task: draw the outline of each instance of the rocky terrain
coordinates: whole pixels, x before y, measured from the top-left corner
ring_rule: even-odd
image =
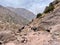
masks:
[[[24,26],[22,26],[18,24],[11,23],[11,24],[7,22],[5,23],[1,21],[0,22],[0,45],[60,45],[60,2],[59,2],[53,6],[56,8],[52,11],[48,13],[44,14],[43,15],[41,18],[37,18],[33,20],[31,20],[33,21],[28,24]],[[59,1],[60,0],[58,0],[58,1]],[[54,5],[54,2],[53,3]]]

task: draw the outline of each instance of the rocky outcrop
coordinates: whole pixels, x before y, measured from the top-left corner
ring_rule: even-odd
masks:
[[[40,26],[44,28],[45,29],[51,28],[50,27],[55,25],[60,24],[60,4],[58,7],[54,9],[54,11],[47,14],[46,15],[42,20],[40,23]]]

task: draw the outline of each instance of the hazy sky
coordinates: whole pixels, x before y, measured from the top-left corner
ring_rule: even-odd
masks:
[[[36,14],[43,11],[45,7],[46,6],[51,2],[54,0],[0,0],[0,5],[13,7],[20,8],[25,8],[31,11]]]

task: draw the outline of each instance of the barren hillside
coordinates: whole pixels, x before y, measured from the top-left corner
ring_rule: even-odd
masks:
[[[0,44],[3,45],[60,45],[60,1],[58,0],[57,4],[56,1],[52,2],[51,4],[53,3],[54,8],[55,9],[51,11],[51,9],[52,8],[48,7],[48,12],[47,13],[43,13],[42,16],[33,20],[32,19],[32,23],[31,21],[28,25],[23,26],[17,25],[19,24],[13,24],[15,23],[10,24],[6,22],[7,23],[0,22],[0,29],[1,27],[0,32]],[[51,5],[50,5],[50,6],[51,6]]]
[[[8,9],[12,11],[25,18],[30,21],[36,17],[36,15],[30,11],[26,9],[22,8],[17,8],[7,7]]]
[[[0,21],[6,22],[19,24],[23,25],[24,24],[28,24],[29,21],[25,18],[21,16],[20,16],[14,12],[0,5]]]

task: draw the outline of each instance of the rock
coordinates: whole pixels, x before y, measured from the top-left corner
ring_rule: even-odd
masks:
[[[47,29],[46,31],[49,32],[51,31]]]
[[[15,45],[15,43],[9,42],[9,43],[4,44],[6,45]]]
[[[19,29],[18,28],[18,32],[20,32],[26,27],[24,26]]]
[[[31,30],[36,31],[38,31],[38,27],[31,27]]]
[[[23,40],[21,40],[21,43],[27,43],[27,38],[26,37],[22,37]]]
[[[4,42],[0,41],[0,45],[4,44],[2,43]]]
[[[3,43],[10,41],[10,40],[14,40],[15,38],[13,33],[11,32],[13,31],[7,30],[3,31],[0,31],[0,41],[5,42]]]

